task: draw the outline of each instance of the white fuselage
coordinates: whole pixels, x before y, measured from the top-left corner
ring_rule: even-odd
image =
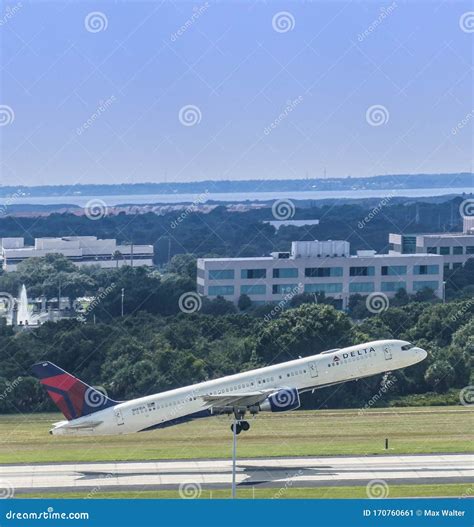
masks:
[[[302,392],[402,368],[415,364],[423,360],[427,355],[426,351],[399,340],[380,340],[323,353],[188,386],[120,403],[113,407],[70,421],[59,422],[51,433],[55,434],[90,435],[105,435],[126,434],[168,426],[199,417],[206,417],[218,413],[214,405],[202,397],[224,395],[234,396],[251,392],[285,389],[292,388]],[[268,409],[264,403],[259,405],[259,411]]]

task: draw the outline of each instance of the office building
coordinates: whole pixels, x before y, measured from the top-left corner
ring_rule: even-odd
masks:
[[[463,265],[470,258],[474,256],[474,217],[465,217],[463,223],[463,232],[436,233],[418,234],[389,234],[389,242],[391,252],[399,254],[420,254],[424,253],[441,255],[443,258],[443,264],[446,269],[454,269]]]
[[[335,299],[338,308],[347,309],[350,295],[357,294],[366,295],[377,292],[382,292],[388,297],[394,296],[399,289],[405,289],[410,295],[429,287],[439,297],[443,297],[443,257],[435,254],[377,254],[373,251],[358,251],[356,255],[350,255],[350,244],[345,241],[292,241],[291,251],[274,253],[267,257],[241,258],[200,258],[197,263],[197,284],[199,293],[211,298],[221,296],[236,303],[242,294],[248,295],[253,302],[259,304],[278,302],[300,293],[317,293],[324,292],[326,296]]]
[[[33,246],[26,246],[22,237],[0,238],[0,264],[5,271],[15,271],[18,264],[32,257],[42,257],[48,254],[61,254],[78,266],[98,265],[103,268],[111,268],[125,265],[144,266],[153,266],[154,249],[152,245],[118,245],[115,239],[98,239],[94,236],[68,236],[57,238],[36,238]]]

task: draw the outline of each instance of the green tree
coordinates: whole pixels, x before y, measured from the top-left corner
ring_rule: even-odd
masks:
[[[426,371],[425,376],[425,380],[429,387],[433,390],[440,393],[447,391],[452,385],[455,378],[455,371],[447,360],[439,360],[430,365]]]
[[[237,304],[240,311],[245,311],[249,309],[252,305],[252,302],[249,296],[245,294],[241,294],[238,300],[238,304]]]

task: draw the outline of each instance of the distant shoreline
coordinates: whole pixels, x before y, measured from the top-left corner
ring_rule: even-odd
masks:
[[[445,174],[390,175],[356,178],[307,179],[241,180],[181,182],[157,183],[61,185],[29,186],[0,186],[0,198],[25,203],[25,198],[62,198],[61,203],[75,203],[63,198],[70,197],[79,198],[105,196],[165,196],[202,194],[207,195],[226,194],[256,194],[281,193],[280,198],[287,197],[282,193],[349,192],[379,192],[378,196],[386,195],[388,190],[398,193],[403,190],[435,190],[444,189],[445,194],[462,192],[462,190],[470,192],[474,186],[474,175],[469,173]],[[175,201],[168,199],[164,203]],[[427,196],[434,194],[428,191]]]
[[[197,208],[206,205],[252,204],[264,206],[277,200],[291,200],[297,202],[321,202],[339,200],[347,202],[365,200],[388,199],[421,199],[428,201],[449,199],[456,196],[472,194],[472,188],[442,189],[417,189],[377,190],[325,191],[285,192],[263,192],[256,196],[251,193],[207,193],[204,200],[201,194],[116,195],[54,196],[4,198],[0,197],[0,206],[13,211],[17,210],[61,209],[62,212],[91,206],[98,201],[109,207],[123,207],[163,205],[168,206],[196,203]]]

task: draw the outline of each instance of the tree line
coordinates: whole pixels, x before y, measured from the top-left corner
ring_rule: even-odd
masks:
[[[66,320],[17,333],[4,324],[0,326],[0,413],[46,411],[55,409],[39,384],[31,375],[29,368],[34,362],[50,360],[91,384],[103,387],[112,398],[124,400],[296,358],[332,349],[384,338],[404,339],[427,350],[430,356],[424,361],[407,369],[318,390],[313,395],[305,393],[303,402],[306,408],[366,407],[376,394],[384,393],[376,405],[402,404],[405,397],[417,397],[421,394],[442,394],[442,402],[459,402],[458,391],[471,383],[471,357],[474,350],[474,303],[471,298],[444,303],[411,302],[401,307],[391,307],[362,321],[358,321],[326,304],[305,303],[283,311],[272,318],[253,313],[208,313],[201,311],[169,315],[153,314],[141,309],[122,318],[117,316],[101,317],[97,323]],[[142,290],[144,305],[149,291]]]

